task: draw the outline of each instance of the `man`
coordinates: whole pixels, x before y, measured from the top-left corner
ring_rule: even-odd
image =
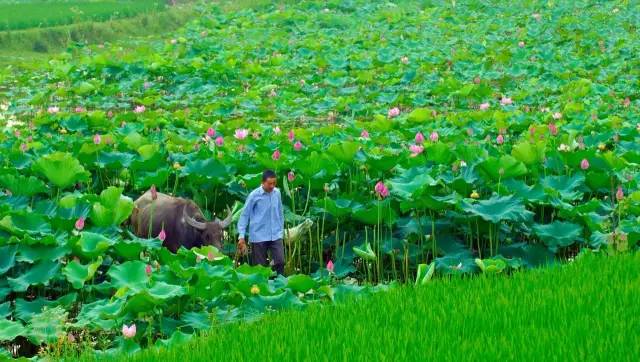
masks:
[[[250,192],[246,200],[245,205],[238,222],[239,239],[238,244],[238,250],[244,254],[247,247],[245,239],[247,229],[249,225],[249,240],[251,246],[250,264],[268,266],[267,257],[267,251],[271,252],[271,258],[274,262],[273,269],[278,273],[284,275],[284,247],[283,243],[284,225],[284,215],[280,191],[276,186],[276,173],[271,170],[264,170],[262,177],[262,185]]]

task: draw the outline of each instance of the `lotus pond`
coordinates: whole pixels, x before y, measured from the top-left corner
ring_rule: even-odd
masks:
[[[0,352],[6,356],[37,356],[87,344],[102,353],[133,351],[232,321],[256,319],[269,310],[339,301],[353,295],[366,295],[399,283],[427,284],[433,277],[503,273],[565,261],[586,247],[615,254],[637,249],[640,234],[638,61],[640,4],[629,2],[597,4],[585,1],[531,2],[512,4],[437,1],[409,2],[331,1],[259,6],[227,12],[215,5],[201,5],[206,13],[163,41],[135,41],[73,48],[34,70],[21,70],[19,65],[0,70]],[[241,265],[246,259],[235,257],[235,230],[229,229],[224,250],[206,247],[169,253],[157,237],[136,238],[127,230],[134,199],[154,185],[160,191],[194,199],[210,219],[232,205],[236,219],[248,192],[258,185],[264,167],[276,169],[284,198],[287,227],[312,219],[313,228],[292,236],[287,248],[287,277],[269,279],[270,269]]]

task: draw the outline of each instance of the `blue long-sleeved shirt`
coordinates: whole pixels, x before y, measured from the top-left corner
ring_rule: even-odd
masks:
[[[284,234],[284,215],[280,190],[276,187],[270,192],[266,192],[261,185],[249,193],[245,202],[245,205],[238,222],[238,232],[240,238],[244,238],[249,226],[249,242],[255,243],[280,239]]]

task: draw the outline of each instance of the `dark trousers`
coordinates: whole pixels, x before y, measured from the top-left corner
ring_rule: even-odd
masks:
[[[270,251],[271,259],[274,263],[272,269],[279,274],[284,275],[284,247],[282,239],[261,242],[250,243],[251,246],[250,265],[258,265],[269,266],[269,262],[267,260],[267,251]]]

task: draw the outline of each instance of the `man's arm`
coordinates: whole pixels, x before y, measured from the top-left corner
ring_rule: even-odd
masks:
[[[249,220],[249,218],[253,202],[253,195],[251,192],[245,201],[245,205],[238,222],[238,227],[239,239],[244,239]]]

